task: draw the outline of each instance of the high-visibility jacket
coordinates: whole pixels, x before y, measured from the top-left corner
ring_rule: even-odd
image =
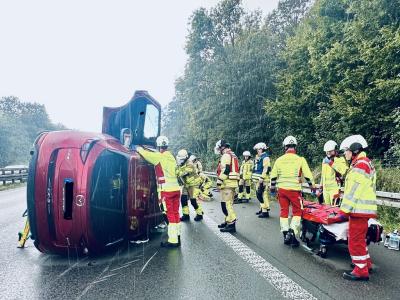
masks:
[[[185,161],[187,162],[181,166],[177,166],[177,175],[182,181],[186,187],[199,186],[203,181],[203,180],[199,174],[195,164],[189,161]]]
[[[254,165],[254,164],[253,160],[249,159],[249,160],[246,161],[246,160],[243,161],[240,167],[240,174],[244,180],[248,180],[252,178],[252,173]]]
[[[264,181],[268,178],[270,171],[271,166],[270,159],[267,153],[263,153],[260,157],[257,153],[255,160],[252,177],[255,180],[259,180],[261,177]]]
[[[347,175],[346,174],[345,185],[343,200],[340,207],[342,211],[353,216],[374,218],[377,214],[376,193],[376,172],[372,163],[366,156],[365,152],[361,152],[353,162]]]
[[[234,188],[238,187],[239,175],[239,163],[238,159],[235,154],[231,150],[227,150],[221,157],[217,169],[217,173],[218,179],[223,182],[221,188],[227,187],[230,188]],[[227,175],[226,170],[230,171]]]
[[[298,155],[293,151],[289,149],[286,153],[277,159],[273,167],[270,175],[271,179],[271,183],[272,187],[276,183],[277,187],[282,189],[289,190],[301,191],[302,187],[301,185],[302,181],[302,177],[304,177],[310,185],[314,185],[314,181],[312,173],[305,158]]]
[[[157,183],[158,192],[180,191],[180,186],[179,186],[176,174],[176,161],[173,155],[169,151],[155,152],[144,149],[141,147],[137,147],[137,152],[148,162],[154,166]]]
[[[330,164],[322,163],[321,179],[320,184],[323,190],[332,191],[339,190],[341,186],[341,178],[346,172],[348,168],[346,161],[343,157],[334,157]]]

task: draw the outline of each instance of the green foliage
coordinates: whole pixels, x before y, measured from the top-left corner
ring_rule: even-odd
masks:
[[[277,97],[269,99],[266,106],[267,113],[271,116],[275,129],[273,144],[277,144],[285,133],[292,133],[302,141],[301,152],[316,161],[320,155],[324,142],[329,139],[340,141],[347,135],[357,133],[364,135],[369,143],[370,155],[380,159],[389,148],[391,140],[396,145],[396,132],[394,125],[394,113],[399,106],[400,86],[399,23],[400,6],[394,6],[389,1],[356,1],[322,0],[315,3],[306,19],[298,28],[295,35],[288,39],[286,48],[281,52],[286,65],[279,73],[277,85]]]
[[[29,160],[29,152],[33,142],[37,135],[39,133],[45,130],[57,130],[64,129],[64,126],[60,124],[55,125],[51,123],[44,106],[36,103],[22,102],[17,97],[4,97],[0,99],[0,168],[10,164],[26,164]]]
[[[246,12],[238,0],[223,0],[216,7],[209,10],[202,8],[195,11],[191,17],[186,49],[189,58],[183,76],[176,81],[176,98],[168,106],[164,113],[163,130],[171,139],[173,149],[186,148],[202,156],[209,157],[217,139],[224,138],[230,142],[239,156],[243,150],[251,150],[255,143],[264,141],[272,148],[274,155],[280,154],[282,140],[287,134],[295,135],[299,142],[299,152],[314,166],[318,166],[323,155],[323,144],[330,138],[339,142],[348,135],[358,133],[365,136],[369,144],[368,154],[388,167],[398,167],[400,163],[400,54],[400,0],[281,0],[277,8],[262,23],[260,11]],[[379,170],[378,186],[384,189],[396,188],[397,169]]]

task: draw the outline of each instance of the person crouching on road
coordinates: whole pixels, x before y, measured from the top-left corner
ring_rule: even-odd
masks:
[[[343,140],[340,146],[340,150],[344,151],[346,160],[351,161],[350,168],[345,180],[345,186],[343,200],[340,207],[341,211],[349,215],[348,246],[354,268],[352,271],[348,271],[343,274],[343,279],[358,281],[356,280],[367,281],[369,278],[369,271],[372,267],[372,263],[366,243],[366,236],[368,229],[368,222],[369,218],[376,218],[377,214],[376,194],[375,190],[376,186],[376,171],[371,161],[366,155],[364,151],[368,146],[366,140],[360,135],[352,135]]]
[[[189,221],[190,219],[188,201],[188,196],[191,203],[196,212],[195,221],[201,221],[203,218],[203,211],[200,205],[197,200],[201,194],[200,186],[203,181],[199,174],[195,165],[189,159],[190,156],[187,150],[182,149],[177,152],[176,160],[178,165],[177,170],[177,175],[180,180],[183,184],[184,188],[187,192],[181,196],[182,213],[181,221]]]
[[[299,234],[299,230],[302,214],[302,197],[301,193],[302,187],[301,183],[303,176],[311,188],[313,195],[315,195],[315,186],[313,176],[305,158],[296,154],[297,141],[295,137],[291,136],[287,136],[283,142],[285,153],[276,160],[271,172],[271,185],[270,189],[271,195],[275,195],[278,187],[278,198],[280,206],[280,225],[284,240],[284,244],[294,247],[298,247],[299,243],[295,236]],[[291,206],[293,215],[289,226],[289,206]]]
[[[259,218],[268,218],[270,209],[268,192],[267,187],[269,180],[269,175],[271,171],[271,166],[270,159],[266,153],[267,147],[265,143],[261,142],[255,145],[253,149],[257,151],[257,155],[256,155],[252,178],[256,183],[256,196],[260,203],[260,210],[256,213]]]
[[[230,148],[230,144],[223,140],[219,140],[216,144],[214,150],[215,154],[222,155],[219,161],[217,169],[217,187],[221,193],[221,205],[222,211],[225,216],[225,222],[217,226],[219,227],[221,232],[236,232],[236,215],[233,208],[233,204],[235,193],[236,188],[238,187],[239,175],[239,164],[238,159],[234,153]]]
[[[251,197],[251,186],[252,172],[254,167],[254,163],[252,159],[251,160],[251,155],[249,151],[244,151],[243,154],[244,160],[241,165],[240,168],[239,192],[238,196],[239,200],[239,202],[245,202],[243,201],[249,202],[249,201]],[[245,187],[246,191],[244,193],[244,189]]]
[[[332,140],[330,140],[325,143],[324,148],[324,152],[326,153],[326,157],[323,159],[321,175],[320,188],[317,195],[322,193],[323,197],[324,203],[330,205],[338,205],[340,192],[340,189],[342,185],[343,177],[348,169],[348,167],[344,157],[338,157],[338,146],[336,142]]]
[[[167,137],[163,136],[158,136],[156,142],[159,151],[153,151],[145,149],[141,147],[137,147],[137,152],[148,162],[154,166],[155,170],[159,200],[161,203],[165,203],[169,223],[168,226],[168,241],[164,242],[161,242],[161,246],[172,248],[180,246],[180,219],[179,215],[180,193],[180,187],[176,175],[176,162],[174,157],[168,149],[169,142]]]
[[[207,201],[213,196],[211,192],[211,189],[213,185],[213,182],[209,179],[207,175],[204,174],[202,165],[200,161],[196,156],[192,154],[189,158],[189,161],[196,167],[198,175],[202,178],[202,182],[199,187],[201,191],[199,198],[202,200]]]

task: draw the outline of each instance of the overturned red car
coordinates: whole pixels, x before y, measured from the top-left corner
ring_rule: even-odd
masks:
[[[150,227],[159,224],[162,218],[158,203],[153,166],[148,165],[134,150],[136,144],[154,147],[156,138],[160,133],[160,104],[145,91],[137,91],[127,105],[116,108],[103,108],[103,133],[92,133],[69,130],[65,131],[45,132],[39,135],[35,141],[29,168],[27,195],[28,218],[31,230],[31,236],[37,249],[46,253],[66,254],[71,251],[82,253],[98,253],[110,246],[125,240],[138,238],[148,234]],[[129,132],[131,139],[128,144],[122,139],[124,130]]]

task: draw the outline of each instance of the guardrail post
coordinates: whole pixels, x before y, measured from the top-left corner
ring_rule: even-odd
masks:
[[[11,180],[13,185],[15,182],[15,178],[12,178]],[[11,175],[14,175],[14,170],[11,170]]]
[[[5,175],[5,171],[3,169],[2,171],[2,175]],[[6,180],[3,180],[3,185],[6,185]]]

